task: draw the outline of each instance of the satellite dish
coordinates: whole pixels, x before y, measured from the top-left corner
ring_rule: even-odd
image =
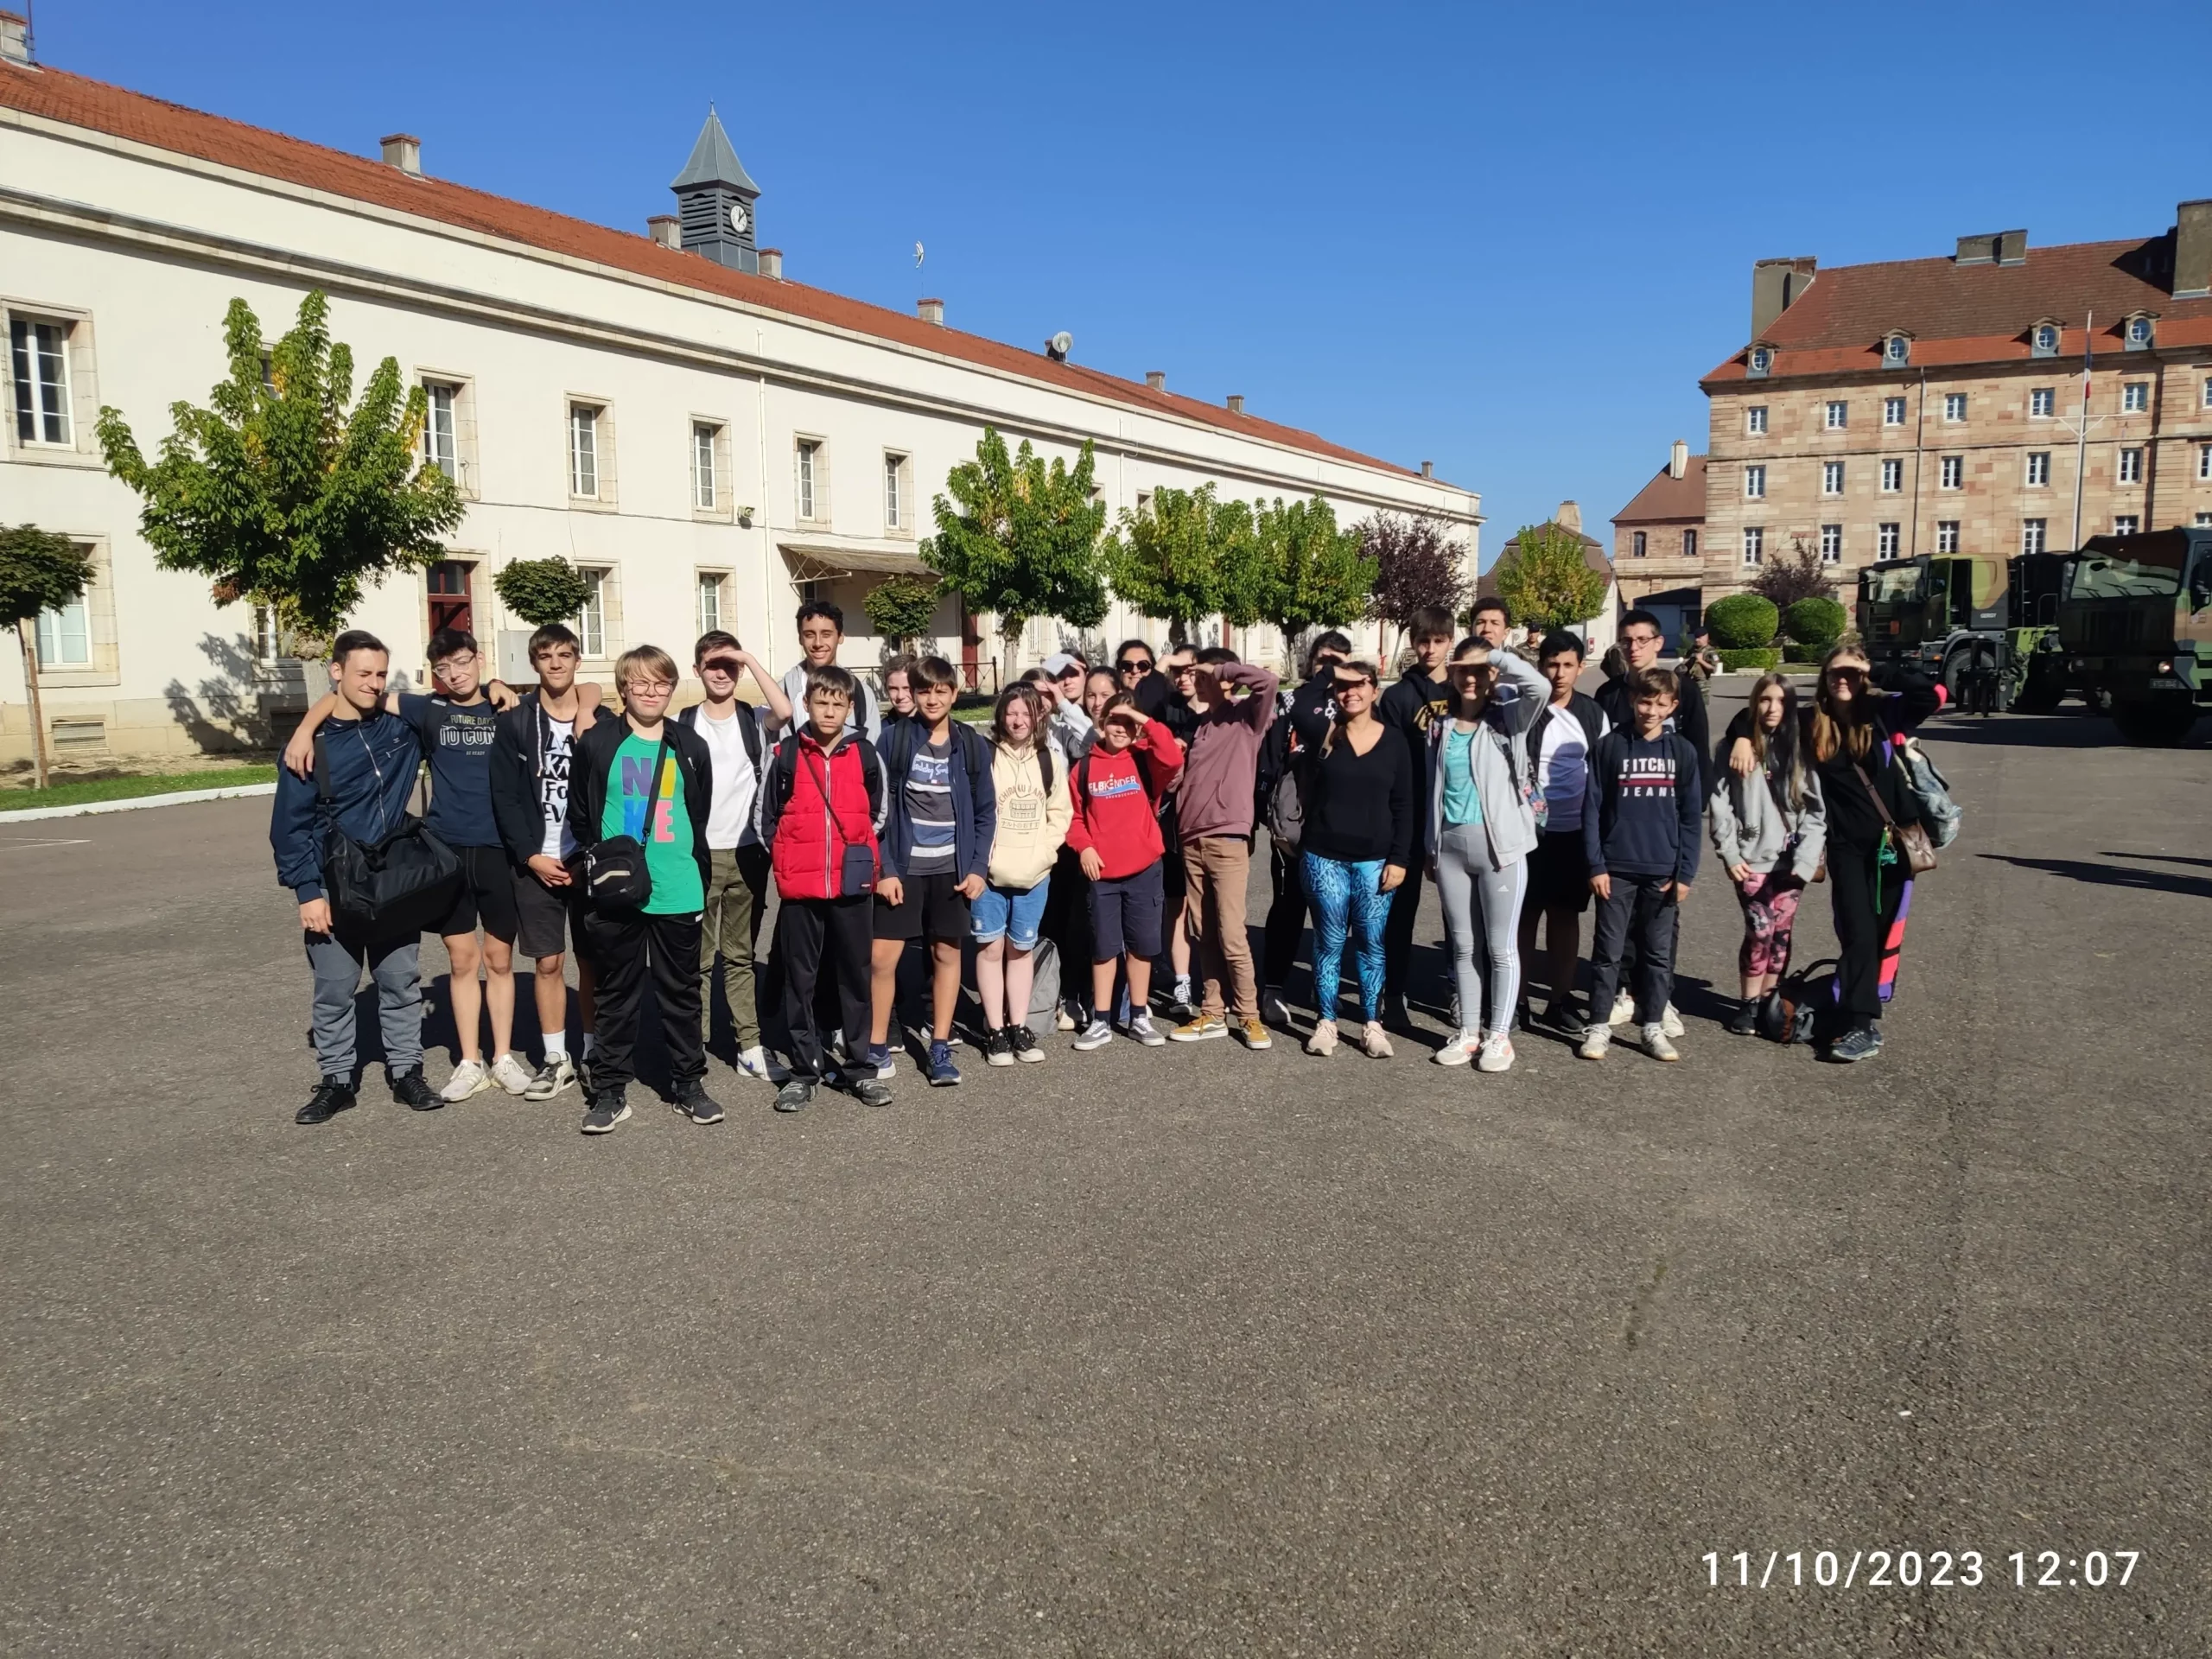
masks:
[[[1052,360],[1061,362],[1066,361],[1072,350],[1073,341],[1072,335],[1065,330],[1055,334],[1046,343],[1046,348],[1048,357]]]

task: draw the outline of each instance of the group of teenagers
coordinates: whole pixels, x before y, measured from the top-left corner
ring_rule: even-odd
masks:
[[[1109,668],[1058,652],[1001,693],[984,728],[955,718],[957,672],[935,655],[893,663],[880,696],[838,664],[842,613],[820,601],[799,607],[800,661],[779,679],[722,630],[701,636],[691,662],[703,699],[671,713],[682,674],[668,652],[642,645],[620,658],[612,703],[578,677],[579,641],[558,624],[532,634],[526,696],[488,680],[474,637],[446,629],[430,641],[431,690],[389,691],[386,647],[359,630],[334,643],[331,695],[309,710],[285,750],[270,825],[278,876],[298,902],[311,974],[318,1084],[296,1119],[321,1124],[356,1103],[355,995],[370,976],[393,1096],[428,1111],[493,1089],[542,1100],[582,1087],[586,1134],[626,1121],[645,999],[655,1000],[676,1110],[702,1124],[725,1116],[705,1084],[717,985],[732,1027],[734,1070],[776,1087],[775,1109],[798,1112],[826,1084],[883,1107],[906,1038],[901,990],[925,1004],[913,1049],[931,1085],[961,1082],[951,1049],[969,950],[988,1065],[1041,1062],[1039,1026],[1071,1033],[1074,1050],[1230,1038],[1262,1051],[1294,1022],[1284,995],[1310,912],[1314,1014],[1305,1050],[1388,1057],[1401,1029],[1422,880],[1436,884],[1451,957],[1453,1036],[1431,1058],[1494,1073],[1513,1066],[1512,1030],[1534,1022],[1523,978],[1546,983],[1545,1020],[1595,1061],[1627,1024],[1653,1058],[1677,1059],[1672,981],[1681,901],[1697,874],[1706,827],[1745,915],[1736,1032],[1748,1033],[1788,966],[1797,898],[1808,883],[1830,882],[1839,942],[1837,1060],[1877,1053],[1910,894],[1895,833],[1914,813],[1895,755],[1942,693],[1918,682],[1878,691],[1855,650],[1831,652],[1809,700],[1783,675],[1764,677],[1713,753],[1700,673],[1660,667],[1661,626],[1643,610],[1622,618],[1620,673],[1583,695],[1584,643],[1564,631],[1510,649],[1506,607],[1480,601],[1464,639],[1440,607],[1411,620],[1412,664],[1391,685],[1336,632],[1312,639],[1296,689],[1223,647],[1122,645]],[[424,1078],[417,932],[384,938],[332,908],[323,864],[334,830],[372,844],[402,823],[427,760],[426,829],[459,861],[459,893],[441,922],[459,1063],[442,1089]],[[542,1058],[533,1067],[514,1051],[514,956],[531,958]],[[1268,830],[1273,896],[1256,954],[1247,934],[1246,894],[1258,828]],[[635,845],[645,880],[595,897],[596,855]],[[1575,1007],[1581,915],[1596,904],[1586,1013]],[[582,1045],[571,1056],[566,965],[576,955]],[[1061,994],[1037,997],[1039,944],[1050,939]],[[1339,1020],[1346,950],[1359,1003],[1356,1036]],[[1155,962],[1171,982],[1169,1028],[1154,1023]],[[772,887],[779,918],[765,966],[755,965]],[[918,945],[926,989],[901,983]]]

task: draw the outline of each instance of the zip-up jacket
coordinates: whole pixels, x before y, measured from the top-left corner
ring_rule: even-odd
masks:
[[[1259,753],[1266,734],[1274,722],[1279,677],[1270,671],[1243,663],[1223,663],[1206,669],[1225,688],[1240,685],[1249,689],[1249,696],[1210,705],[1199,717],[1187,747],[1184,777],[1178,792],[1179,834],[1184,842],[1208,837],[1244,837],[1251,834]]]
[[[1141,735],[1130,747],[1117,753],[1098,746],[1077,764],[1072,775],[1072,813],[1066,843],[1078,853],[1095,847],[1103,860],[1102,879],[1117,880],[1135,874],[1162,856],[1165,847],[1157,815],[1159,803],[1174,785],[1185,763],[1184,750],[1167,727],[1158,720],[1147,720]]]
[[[950,805],[954,826],[954,878],[986,875],[997,820],[989,741],[964,721],[949,721],[952,764],[948,766]],[[916,753],[929,740],[923,721],[897,721],[886,732],[879,755],[883,776],[883,818],[880,852],[882,874],[904,879],[913,848],[913,828],[908,810],[906,787]]]
[[[1686,883],[1694,880],[1699,864],[1702,808],[1696,752],[1681,732],[1662,732],[1650,740],[1617,728],[1603,738],[1591,753],[1581,830],[1590,873],[1659,877]]]
[[[1710,799],[1712,842],[1723,871],[1740,862],[1760,874],[1770,871],[1789,854],[1790,871],[1801,883],[1808,883],[1820,865],[1826,843],[1825,809],[1818,774],[1808,769],[1802,773],[1803,805],[1794,810],[1787,804],[1787,780],[1764,770],[1742,778],[1723,764]]]
[[[1525,791],[1532,774],[1528,754],[1530,734],[1548,708],[1551,690],[1543,675],[1510,652],[1493,651],[1490,659],[1500,671],[1482,713],[1482,728],[1468,751],[1491,867],[1499,870],[1525,858],[1539,842],[1533,810]],[[1426,852],[1433,858],[1445,833],[1443,743],[1458,721],[1447,715],[1430,721],[1424,748],[1427,810]]]
[[[363,843],[375,843],[403,823],[422,760],[419,735],[410,721],[378,709],[357,721],[327,718],[318,728],[317,772],[327,768],[331,799],[326,807],[318,779],[302,779],[279,767],[270,832],[279,883],[292,889],[301,905],[325,897],[321,868],[326,831],[332,823]]]
[[[871,859],[870,890],[880,869],[880,841],[887,792],[880,759],[868,741],[844,734],[832,750],[825,751],[810,726],[779,743],[762,782],[756,807],[760,842],[768,847],[779,893],[787,899],[826,899],[843,897],[843,860],[847,847],[867,847]]]
[[[568,820],[569,830],[580,855],[604,839],[601,825],[610,772],[621,744],[633,734],[626,715],[618,710],[610,716],[601,716],[573,746]],[[703,886],[710,880],[711,860],[707,842],[707,823],[712,799],[711,756],[702,738],[688,728],[667,718],[662,724],[683,787],[686,810],[693,830],[693,852]],[[543,820],[538,819],[538,839],[543,840]]]
[[[538,782],[543,754],[543,718],[538,692],[525,695],[516,706],[500,715],[495,725],[490,766],[490,785],[493,813],[505,851],[517,871],[526,869],[528,859],[543,852],[546,825],[541,810]],[[619,707],[611,714],[602,709],[594,720],[594,726],[623,719]]]

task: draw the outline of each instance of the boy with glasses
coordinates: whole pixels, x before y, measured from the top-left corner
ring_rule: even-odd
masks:
[[[1454,644],[1452,613],[1440,606],[1417,609],[1407,629],[1416,661],[1382,696],[1377,716],[1401,733],[1413,758],[1414,799],[1427,799],[1428,730],[1435,721],[1450,717],[1457,697],[1446,669]],[[1406,995],[1411,970],[1414,934],[1424,879],[1421,860],[1412,865],[1391,906],[1384,938],[1385,969],[1382,1024],[1402,1030],[1409,1027]]]

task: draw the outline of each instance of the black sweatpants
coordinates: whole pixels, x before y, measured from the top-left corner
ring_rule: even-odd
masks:
[[[1273,897],[1265,923],[1262,980],[1263,987],[1280,991],[1289,978],[1306,925],[1309,902],[1300,854],[1287,851],[1271,839],[1270,869]],[[1386,921],[1386,954],[1389,925]],[[1393,915],[1400,906],[1394,900]]]
[[[818,988],[826,982],[834,988],[848,1054],[857,1063],[865,1057],[870,1039],[872,949],[874,936],[874,897],[863,895],[832,899],[784,899],[779,915],[777,943],[783,966],[783,1012],[790,1030],[791,1069],[796,1077],[819,1079],[823,1074],[824,1035],[817,1010]]]
[[[1063,845],[1057,856],[1040,926],[1040,937],[1053,941],[1060,965],[1063,1004],[1071,1000],[1087,1007],[1090,995],[1090,979],[1083,966],[1091,962],[1090,880],[1084,873],[1077,852]]]
[[[620,1090],[635,1077],[634,1055],[647,978],[658,1001],[663,1040],[668,1050],[673,1096],[680,1100],[689,1086],[704,1081],[705,1064],[700,1016],[700,959],[702,930],[700,914],[658,915],[635,912],[618,917],[587,911],[582,916],[584,949],[589,954],[596,977],[595,1039],[591,1079],[595,1092]]]
[[[1855,1025],[1878,1020],[1892,992],[1910,896],[1910,866],[1901,860],[1886,867],[1878,867],[1880,843],[1869,849],[1829,842],[1827,855],[1834,925],[1839,942],[1838,995],[1842,1012]],[[1881,903],[1876,903],[1878,881]]]
[[[1639,957],[1633,973],[1637,1026],[1659,1024],[1670,996],[1679,908],[1668,886],[1670,877],[1611,874],[1611,897],[1598,899],[1592,957],[1593,987],[1590,1006],[1593,1020],[1605,1021],[1616,997],[1629,944],[1632,937]]]
[[[1407,995],[1412,962],[1414,936],[1424,878],[1424,860],[1417,856],[1408,868],[1405,878],[1393,898],[1384,931],[1385,996],[1403,997]]]

